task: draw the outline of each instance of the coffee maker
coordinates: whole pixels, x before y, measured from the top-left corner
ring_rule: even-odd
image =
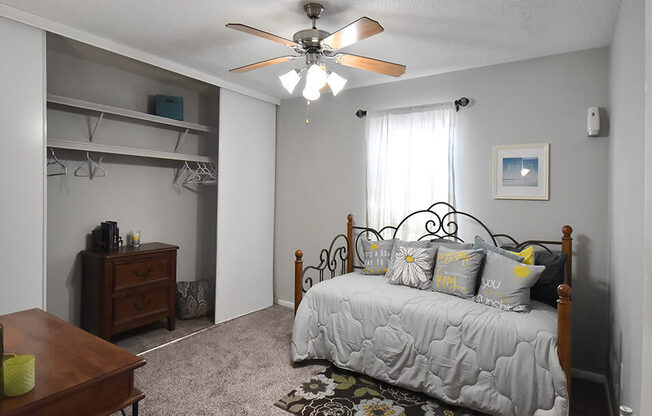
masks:
[[[92,233],[93,247],[95,250],[106,251],[117,251],[122,243],[122,239],[119,234],[119,229],[116,221],[104,221],[100,226],[95,228]]]

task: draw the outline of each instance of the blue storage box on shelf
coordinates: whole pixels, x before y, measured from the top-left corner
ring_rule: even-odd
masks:
[[[163,95],[156,95],[156,115],[183,121],[183,97],[178,97]]]

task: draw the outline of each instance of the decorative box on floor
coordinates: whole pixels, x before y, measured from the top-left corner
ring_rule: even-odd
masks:
[[[193,319],[205,316],[210,312],[210,308],[212,296],[212,286],[209,281],[204,280],[189,282],[177,282],[177,318],[182,320]]]
[[[113,252],[89,250],[82,252],[82,328],[107,340],[113,335],[166,318],[168,330],[175,330],[176,259],[178,247],[173,245],[158,243],[146,243],[137,247],[127,246]]]

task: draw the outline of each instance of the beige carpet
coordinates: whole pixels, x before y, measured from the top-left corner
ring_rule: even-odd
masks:
[[[187,320],[182,320],[176,319],[175,331],[168,331],[166,321],[162,320],[112,337],[111,342],[135,354],[139,354],[155,347],[160,346],[176,339],[178,339],[214,325],[212,317],[204,317],[200,318]]]
[[[136,371],[136,384],[146,395],[139,408],[139,414],[144,416],[183,415],[193,416],[214,415],[291,415],[273,405],[276,401],[312,375],[324,370],[324,366],[315,364],[294,366],[290,359],[290,344],[293,315],[292,310],[278,306],[268,308],[216,326],[198,334],[143,355],[148,364]]]

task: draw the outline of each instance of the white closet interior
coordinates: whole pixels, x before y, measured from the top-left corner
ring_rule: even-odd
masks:
[[[191,168],[216,164],[218,145],[219,88],[78,42],[48,33],[47,40],[47,145],[66,167],[68,174],[47,177],[47,299],[48,311],[74,324],[80,324],[81,300],[81,251],[90,247],[90,233],[101,221],[116,220],[123,238],[130,230],[141,230],[143,242],[160,242],[178,245],[177,281],[214,280],[216,272],[217,206],[217,185],[185,184],[174,180],[186,161]],[[153,116],[156,93],[183,97],[184,122]],[[87,151],[94,162],[102,157],[101,166],[108,174],[104,177],[76,177],[73,172],[87,161]]]

